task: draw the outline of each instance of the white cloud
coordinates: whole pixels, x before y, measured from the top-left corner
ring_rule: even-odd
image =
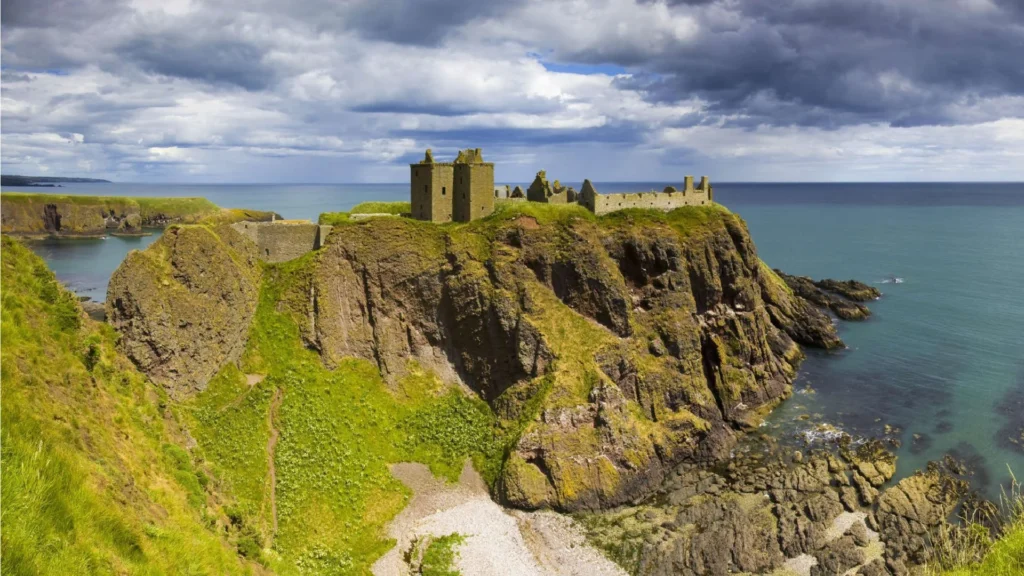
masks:
[[[345,27],[356,20],[355,4],[294,6],[288,4],[135,0],[123,7],[83,8],[81,20],[3,28],[2,157],[5,172],[51,172],[136,179],[239,181],[259,177],[268,180],[401,179],[407,162],[428,146],[450,151],[459,146],[483,146],[489,158],[500,158],[499,178],[527,180],[539,159],[559,160],[569,178],[640,180],[699,170],[694,161],[716,169],[715,179],[880,179],[954,174],[972,166],[994,178],[1024,179],[1024,95],[994,91],[932,103],[927,87],[894,64],[870,74],[858,68],[847,73],[843,98],[857,104],[881,94],[887,102],[906,105],[911,117],[919,103],[957,125],[892,128],[876,119],[842,124],[831,130],[781,122],[754,127],[762,116],[738,114],[705,95],[682,93],[659,99],[642,90],[650,59],[671,60],[680,49],[699,47],[710,28],[724,35],[766,25],[740,10],[741,2],[670,6],[662,2],[615,0],[509,3],[505,10],[486,9],[437,35],[437,42],[395,42],[402,33]],[[794,104],[763,90],[744,101],[748,110],[764,116]],[[546,60],[602,65],[607,58],[624,63],[629,71],[616,75],[570,66],[547,69]],[[991,13],[990,2],[967,2],[975,12]]]

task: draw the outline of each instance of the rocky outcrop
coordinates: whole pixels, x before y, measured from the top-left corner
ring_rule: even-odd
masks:
[[[242,353],[258,297],[259,271],[254,244],[229,227],[186,226],[170,228],[146,251],[132,251],[110,279],[105,308],[108,320],[122,334],[121,345],[126,355],[155,382],[165,387],[173,398],[182,399],[204,389],[207,383],[225,363],[236,360]]]
[[[845,282],[841,282],[829,279],[816,282],[807,277],[786,275],[778,270],[774,271],[783,279],[790,289],[802,298],[822,308],[830,310],[840,318],[846,320],[862,320],[870,316],[870,310],[860,302],[873,299],[881,295],[878,290],[853,280]]]
[[[582,515],[589,539],[636,574],[722,575],[739,572],[761,574],[786,572],[783,567],[809,563],[811,575],[855,574],[906,574],[908,569],[930,560],[929,538],[939,526],[943,525],[964,494],[965,484],[941,466],[933,465],[881,492],[895,470],[895,458],[876,440],[851,449],[847,436],[837,448],[815,451],[806,457],[757,440],[745,441],[727,466],[713,469],[685,464],[674,471],[647,502],[619,510]],[[876,489],[863,501],[845,496],[860,481]]]
[[[790,291],[760,261],[741,219],[715,206],[647,216],[601,219],[573,215],[547,222],[516,214],[449,228],[398,218],[339,223],[316,255],[293,266],[277,307],[293,316],[304,340],[332,368],[349,356],[373,361],[388,382],[396,382],[411,371],[425,369],[475,390],[516,433],[496,487],[499,498],[522,508],[597,509],[629,502],[654,490],[678,462],[714,463],[728,453],[739,429],[750,427],[788,394],[801,354],[795,341],[827,348],[841,344],[828,317]],[[248,265],[229,265],[240,258],[214,256],[227,242],[207,232],[200,255],[208,261],[176,276],[179,286],[157,283],[149,259],[131,256],[112,285],[112,315],[134,360],[161,383],[185,376],[182,391],[200,389],[217,365],[237,356],[253,304]],[[229,280],[216,298],[190,288],[189,279],[207,269]],[[175,312],[191,301],[215,307],[202,317],[231,319],[214,325]],[[171,262],[181,238],[151,248]],[[182,305],[162,305],[177,297]]]
[[[945,522],[951,515],[968,491],[967,481],[955,477],[933,463],[928,469],[902,480],[879,497],[876,519],[878,529],[886,543],[889,566],[897,573],[905,573],[907,567],[922,564],[931,559],[930,541],[936,527]]]

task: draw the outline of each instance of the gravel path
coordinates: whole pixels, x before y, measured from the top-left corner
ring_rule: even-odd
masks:
[[[455,567],[465,576],[483,575],[622,576],[624,571],[586,543],[581,533],[570,518],[551,512],[535,512],[507,511],[490,499],[483,481],[467,462],[458,483],[449,484],[432,476],[425,465],[405,463],[392,465],[392,473],[413,491],[414,496],[389,527],[389,535],[397,540],[396,546],[371,567],[375,576],[406,576],[410,571],[401,556],[416,538],[426,535],[442,536],[453,533],[460,533],[466,539],[459,547]]]

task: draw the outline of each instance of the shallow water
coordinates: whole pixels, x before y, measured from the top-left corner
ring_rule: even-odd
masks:
[[[951,450],[975,465],[975,485],[993,495],[1008,476],[1007,465],[1024,477],[1024,448],[1008,442],[1024,421],[1024,264],[1024,184],[715,184],[716,199],[745,218],[763,260],[792,274],[878,282],[885,296],[870,304],[875,316],[863,323],[841,323],[840,332],[850,349],[831,354],[811,352],[803,366],[794,397],[773,413],[767,427],[786,439],[810,426],[800,416],[833,423],[854,434],[879,435],[885,423],[901,428],[897,475],[907,475]],[[405,200],[407,184],[268,186],[185,186],[128,184],[90,185],[30,191],[114,195],[205,196],[219,205],[274,210],[287,217],[315,219],[320,212],[342,210],[366,200]],[[107,280],[128,250],[147,246],[156,237],[46,242],[32,244],[61,278],[79,293],[102,300]],[[601,192],[660,189],[665,183],[596,183]],[[880,284],[893,274],[906,280],[900,284]]]

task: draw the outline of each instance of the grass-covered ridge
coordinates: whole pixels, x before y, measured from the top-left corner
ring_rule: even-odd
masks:
[[[230,528],[224,509],[225,497],[200,456],[183,449],[185,437],[168,406],[167,398],[115,351],[116,336],[109,326],[86,319],[73,296],[61,287],[41,259],[5,235],[2,240],[2,431],[2,488],[0,570],[4,574],[252,574],[251,565],[236,554],[237,530]]]
[[[3,192],[2,199],[6,202],[22,204],[41,203],[64,203],[85,206],[100,206],[114,209],[136,207],[144,218],[161,214],[171,217],[193,216],[211,214],[220,210],[218,206],[205,198],[197,197],[137,197],[66,195],[39,193]]]
[[[3,233],[36,236],[56,233],[66,236],[99,236],[107,233],[106,218],[111,216],[129,223],[132,231],[137,232],[140,227],[162,227],[170,223],[188,224],[201,222],[215,224],[229,223],[244,220],[271,220],[271,212],[253,210],[221,208],[203,197],[136,197],[71,195],[3,192],[0,198],[4,215]],[[59,230],[54,230],[53,213],[59,215]]]
[[[317,354],[303,346],[295,320],[279,303],[290,285],[302,281],[316,263],[314,253],[295,261],[266,267],[259,305],[240,369],[229,365],[211,382],[207,390],[182,408],[202,451],[213,464],[214,471],[237,495],[238,524],[245,527],[260,560],[283,574],[333,574],[366,573],[370,565],[394,544],[386,537],[385,526],[405,505],[409,494],[387,469],[390,462],[415,461],[427,463],[434,473],[454,480],[469,456],[482,468],[500,457],[492,414],[484,402],[460,389],[445,385],[433,375],[414,369],[396,390],[387,388],[375,366],[365,360],[347,359],[336,370],[326,370]]]
[[[407,215],[412,213],[411,202],[400,201],[396,202],[371,201],[358,204],[349,211],[350,214],[380,214]]]

